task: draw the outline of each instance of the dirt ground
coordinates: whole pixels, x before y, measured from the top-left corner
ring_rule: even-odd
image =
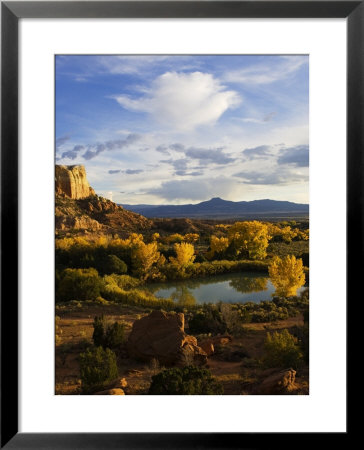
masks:
[[[145,310],[135,307],[128,307],[120,305],[97,305],[93,304],[80,307],[76,305],[68,308],[56,308],[55,393],[59,395],[75,395],[80,394],[79,355],[92,343],[93,321],[95,316],[103,314],[112,321],[119,321],[125,324],[126,336],[130,333],[134,321],[147,314]],[[207,366],[213,375],[223,384],[225,395],[246,395],[251,394],[251,390],[270,373],[271,369],[262,369],[259,360],[263,354],[263,346],[267,332],[287,328],[303,325],[303,316],[299,316],[272,323],[245,324],[241,335],[225,345],[215,348],[215,354],[209,357]],[[120,378],[124,377],[129,385],[124,390],[127,395],[147,394],[152,376],[162,370],[155,361],[149,364],[136,361],[128,358],[127,353],[122,351],[118,356],[118,366]],[[293,392],[297,395],[308,395],[308,368],[305,367],[297,372],[296,377],[297,390]]]

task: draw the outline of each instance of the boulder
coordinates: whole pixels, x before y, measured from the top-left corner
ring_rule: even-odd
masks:
[[[103,229],[103,225],[97,221],[85,215],[79,216],[56,215],[55,221],[56,229],[61,230],[73,229],[74,230],[83,230],[98,231]]]
[[[125,378],[121,378],[119,382],[121,387],[122,388],[126,388],[128,385],[127,380]]]
[[[154,358],[158,360],[161,365],[187,365],[191,364],[200,365],[206,364],[207,360],[207,355],[198,345],[195,337],[187,335],[184,331],[184,313],[168,313],[156,310],[144,317],[134,322],[133,327],[128,339],[127,348],[130,356],[137,359],[148,361]]]
[[[108,389],[101,391],[98,392],[93,395],[125,395],[123,389],[118,388],[114,388],[112,389]]]
[[[219,335],[209,338],[208,338],[203,341],[199,343],[199,346],[206,352],[207,356],[211,356],[215,351],[215,346],[224,346],[228,344],[232,341],[232,337],[228,335]]]
[[[196,365],[198,366],[207,364],[207,355],[205,351],[200,347],[196,345],[186,343],[180,350],[178,359],[175,364],[178,366],[183,366]]]
[[[231,341],[232,343],[232,337],[229,335],[219,335],[211,338],[211,341],[213,345],[221,345],[223,346],[229,344]]]
[[[128,385],[127,380],[124,378],[118,378],[105,385],[104,386],[104,390],[121,389],[123,389],[127,387]]]
[[[199,345],[202,349],[207,355],[207,356],[211,356],[214,352],[214,346],[211,340],[206,340],[208,341],[204,341],[201,343],[199,343]]]
[[[255,394],[286,394],[291,392],[297,389],[295,382],[296,371],[292,369],[286,369],[273,373],[265,379],[257,386],[255,388],[253,392]]]

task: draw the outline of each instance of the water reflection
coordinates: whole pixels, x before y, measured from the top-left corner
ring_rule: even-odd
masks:
[[[246,272],[243,274],[228,274],[200,279],[192,279],[175,282],[149,284],[142,288],[147,289],[160,298],[171,298],[177,303],[182,306],[206,303],[215,303],[220,301],[228,303],[245,302],[259,302],[265,300],[271,300],[275,290],[268,276],[264,274],[253,272]],[[303,288],[297,291],[298,295]]]
[[[237,291],[243,293],[250,293],[264,291],[268,290],[268,278],[264,277],[255,277],[257,278],[249,277],[243,277],[239,278],[235,278],[230,281],[230,285]]]
[[[196,301],[195,297],[193,295],[189,289],[185,286],[181,285],[183,286],[178,286],[176,287],[176,291],[172,293],[171,297],[174,302],[181,306],[186,306],[186,307],[195,305]]]

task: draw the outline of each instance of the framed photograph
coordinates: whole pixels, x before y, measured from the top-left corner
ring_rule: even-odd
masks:
[[[347,384],[347,304],[360,270],[350,256],[362,246],[363,50],[363,2],[303,1],[24,2],[2,2],[1,219],[1,445],[5,448],[238,448],[289,442],[292,433],[299,433],[303,442],[336,433],[335,439],[348,439]]]

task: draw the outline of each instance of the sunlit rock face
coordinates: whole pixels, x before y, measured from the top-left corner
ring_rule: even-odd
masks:
[[[154,310],[147,316],[135,321],[128,339],[127,346],[129,355],[134,358],[148,361],[152,359],[157,359],[162,365],[175,365],[179,366],[196,365],[203,365],[207,363],[207,355],[197,344],[197,339],[193,336],[187,335],[184,331],[184,324],[185,322],[183,313],[173,313]]]
[[[56,195],[64,196],[68,197],[72,199],[80,199],[89,197],[95,195],[95,191],[91,188],[87,180],[85,167],[82,165],[56,165],[55,170],[55,189]]]

